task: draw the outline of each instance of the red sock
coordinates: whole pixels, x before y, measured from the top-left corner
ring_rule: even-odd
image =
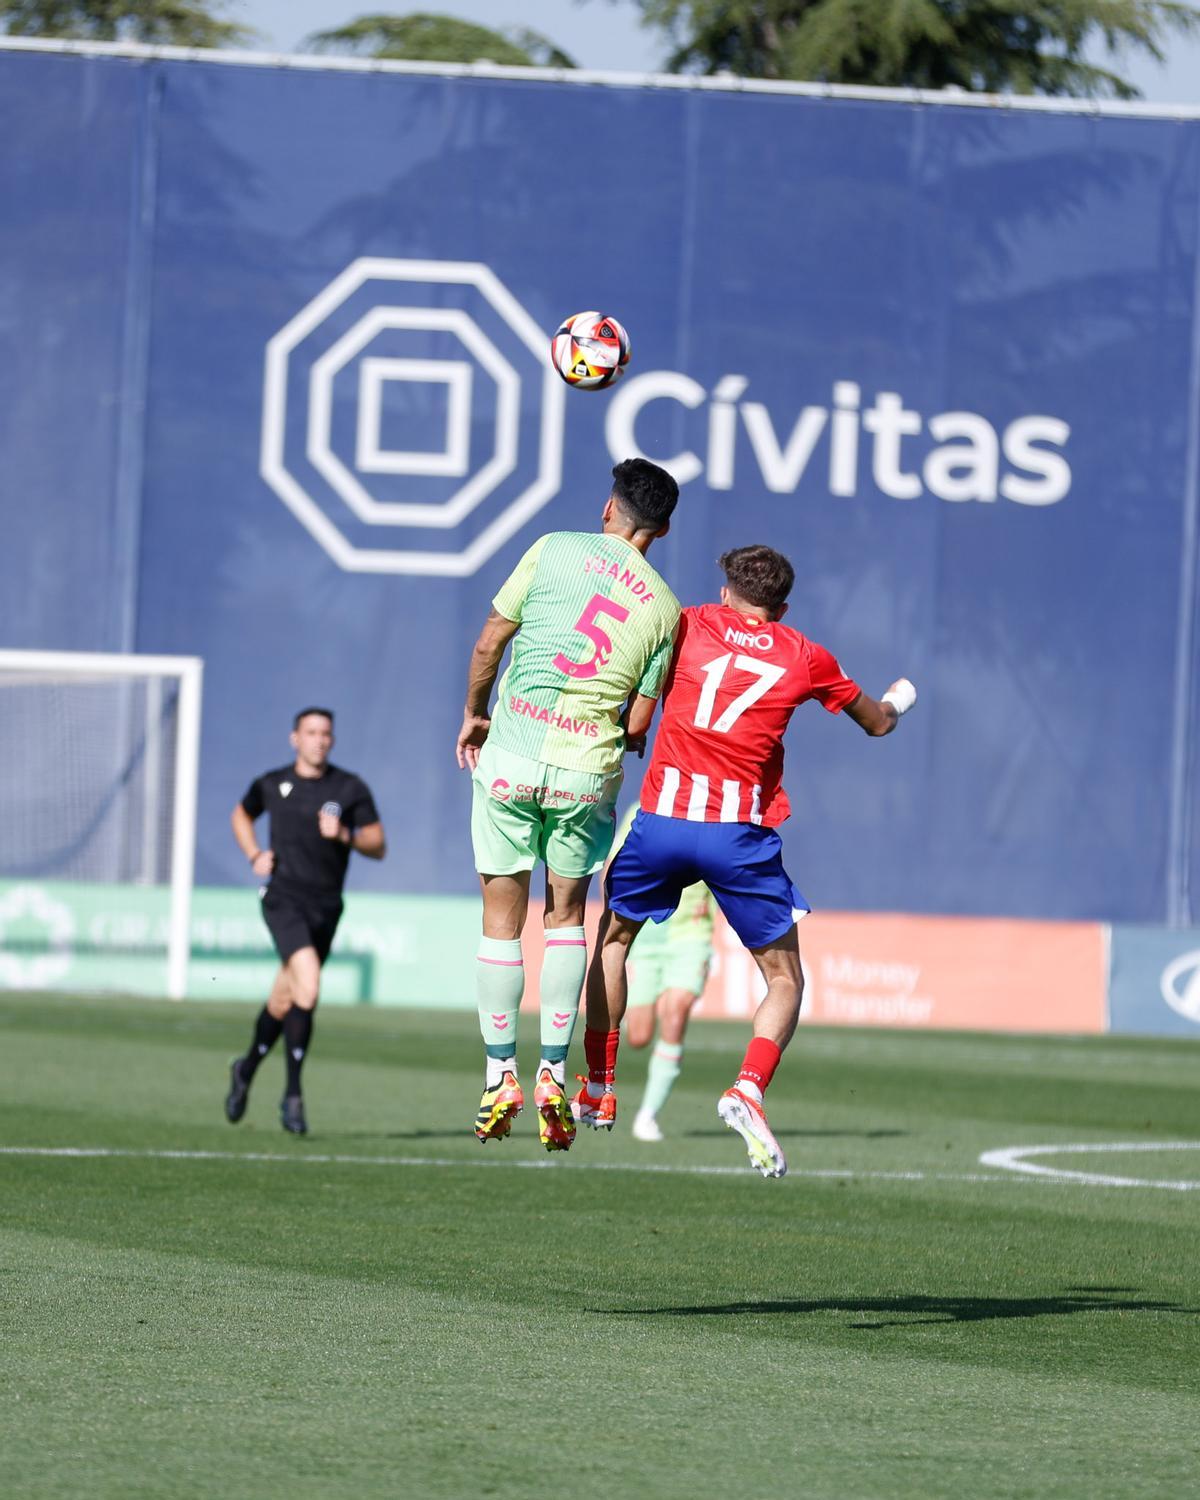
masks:
[[[781,1057],[781,1050],[778,1045],[766,1038],[754,1037],[748,1047],[738,1077],[738,1081],[744,1080],[754,1084],[764,1093],[769,1085]]]
[[[604,1031],[585,1026],[584,1043],[589,1079],[594,1091],[614,1083],[617,1053],[620,1036],[619,1030]]]

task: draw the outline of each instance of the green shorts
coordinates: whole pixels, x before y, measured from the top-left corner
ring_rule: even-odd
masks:
[[[709,942],[683,943],[666,938],[654,941],[655,924],[647,923],[634,941],[628,961],[628,1003],[630,1007],[652,1005],[666,989],[679,989],[698,996],[703,992],[710,967],[712,948]]]
[[[503,875],[531,869],[541,860],[556,874],[577,879],[601,869],[614,839],[616,802],[622,779],[622,772],[601,775],[569,770],[539,763],[485,743],[473,779],[472,838],[477,872],[487,875]]]

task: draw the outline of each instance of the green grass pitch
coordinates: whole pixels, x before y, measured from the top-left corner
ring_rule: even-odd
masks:
[[[638,1145],[627,1132],[645,1067],[638,1054],[622,1055],[621,1121],[611,1137],[582,1133],[567,1158],[546,1157],[529,1110],[507,1143],[478,1146],[470,1132],[482,1073],[472,1014],[328,1010],[319,1015],[306,1083],[311,1135],[293,1140],[277,1126],[282,1061],[267,1060],[241,1126],[228,1127],[221,1110],[228,1058],[247,1043],[254,1007],[12,996],[0,1000],[0,1387],[0,1491],[15,1497],[439,1497],[576,1495],[890,1500],[894,1497],[1184,1497],[1200,1490],[1200,1192],[1033,1179],[979,1164],[983,1151],[1021,1145],[1200,1141],[1197,1044],[802,1030],[785,1058],[769,1101],[792,1171],[781,1183],[759,1179],[713,1107],[742,1053],[744,1026],[696,1025],[660,1147]],[[1043,1165],[1156,1180],[1200,1180],[1200,1150],[1034,1158]],[[13,1148],[111,1149],[111,1156],[24,1155]],[[526,1079],[536,1057],[536,1025],[524,1021]]]

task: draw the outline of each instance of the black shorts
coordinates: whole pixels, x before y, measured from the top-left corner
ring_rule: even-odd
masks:
[[[322,965],[328,956],[343,910],[341,898],[321,898],[293,891],[286,891],[269,884],[262,892],[261,902],[263,917],[281,959],[285,963],[296,952],[305,947],[314,947]]]

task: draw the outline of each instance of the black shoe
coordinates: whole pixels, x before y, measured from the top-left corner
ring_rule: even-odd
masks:
[[[282,1128],[289,1133],[302,1135],[307,1133],[307,1127],[302,1096],[285,1096],[281,1102],[281,1111],[280,1115]]]
[[[248,1101],[249,1083],[243,1079],[240,1067],[241,1059],[236,1057],[230,1065],[230,1089],[225,1101],[225,1114],[230,1123],[238,1123],[245,1114]]]

